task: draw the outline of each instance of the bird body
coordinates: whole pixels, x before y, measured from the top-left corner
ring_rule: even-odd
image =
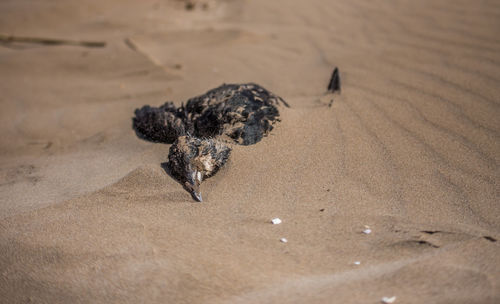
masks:
[[[287,103],[280,97],[253,83],[245,84],[225,84],[209,91],[202,95],[189,99],[185,106],[177,107],[170,101],[159,107],[146,106],[136,110],[133,125],[138,136],[151,141],[169,143],[173,143],[170,149],[168,167],[173,177],[177,179],[192,196],[196,201],[201,201],[200,184],[204,179],[214,175],[226,162],[230,154],[231,149],[227,143],[233,143],[243,145],[249,145],[257,143],[273,129],[273,125],[279,121],[279,112],[277,106],[281,103],[288,107]]]
[[[222,136],[225,140],[232,141],[238,144],[247,145],[255,144],[259,141],[273,129],[273,125],[279,120],[279,112],[277,106],[281,103],[288,107],[286,101],[256,84],[249,83],[245,84],[225,84],[209,91],[202,95],[189,99],[186,104],[178,108],[170,101],[159,107],[145,106],[135,111],[136,116],[133,120],[134,128],[140,137],[157,142],[172,143],[180,136],[188,134],[199,138]]]
[[[252,83],[246,84],[227,84],[211,90],[200,96],[188,100],[186,107],[189,119],[193,122],[193,132],[199,136],[205,137],[212,136],[223,136],[239,144],[246,145],[254,144],[261,140],[267,133],[273,129],[273,124],[278,121],[279,113],[277,106],[280,101],[287,106],[288,106],[284,100],[266,90],[260,86]]]

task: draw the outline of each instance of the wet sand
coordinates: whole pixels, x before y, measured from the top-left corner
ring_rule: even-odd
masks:
[[[0,129],[0,303],[379,303],[382,297],[396,296],[396,303],[496,303],[500,301],[500,201],[499,189],[500,131],[500,4],[496,1],[299,1],[295,0],[209,1],[120,1],[1,1],[0,5],[0,35],[65,41],[61,44],[0,40]],[[220,83],[255,82],[284,98],[292,107],[280,109],[282,120],[267,138],[253,146],[234,146],[229,163],[215,176],[202,183],[203,203],[195,203],[184,189],[163,170],[161,163],[167,161],[169,145],[147,142],[136,137],[130,120],[135,109],[146,104],[158,106],[169,99],[177,104],[219,85]],[[342,80],[342,94],[327,94],[326,89],[333,67],[339,66]],[[270,219],[280,217],[284,223],[272,226]],[[76,42],[103,42],[93,47]],[[369,234],[361,233],[367,226],[373,231]]]

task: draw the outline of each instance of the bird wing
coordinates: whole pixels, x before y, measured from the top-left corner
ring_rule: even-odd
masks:
[[[156,142],[173,143],[179,136],[184,135],[189,131],[189,124],[186,123],[185,114],[182,107],[178,109],[175,106],[172,102],[166,102],[165,104],[159,107],[152,107],[147,105],[135,111],[135,116],[133,119],[133,127],[139,137],[151,141]]]

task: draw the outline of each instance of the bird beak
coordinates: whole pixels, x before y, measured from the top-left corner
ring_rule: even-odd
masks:
[[[194,190],[191,194],[193,198],[194,199],[199,202],[202,202],[202,197],[200,192],[194,192]]]
[[[199,202],[202,202],[202,196],[200,191],[200,187],[201,181],[198,177],[198,173],[199,172],[195,171],[189,177],[187,183],[186,181],[185,186],[191,195],[193,199]]]

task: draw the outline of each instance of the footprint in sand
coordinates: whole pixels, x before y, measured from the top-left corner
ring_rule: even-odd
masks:
[[[37,169],[34,165],[20,165],[20,166],[9,168],[0,168],[0,186],[9,185],[21,182],[36,183],[40,180],[40,176],[36,175]]]

